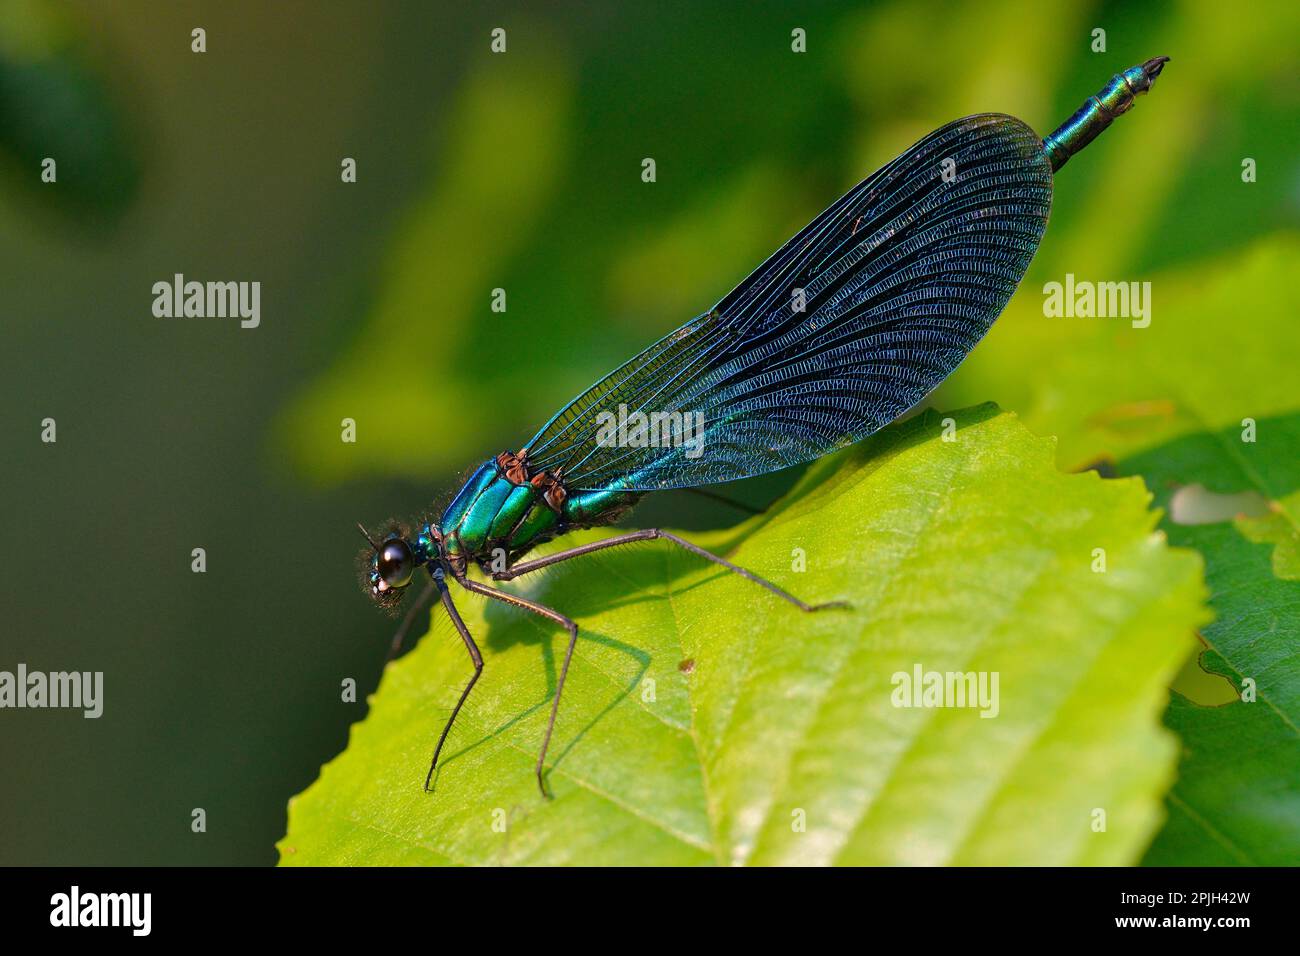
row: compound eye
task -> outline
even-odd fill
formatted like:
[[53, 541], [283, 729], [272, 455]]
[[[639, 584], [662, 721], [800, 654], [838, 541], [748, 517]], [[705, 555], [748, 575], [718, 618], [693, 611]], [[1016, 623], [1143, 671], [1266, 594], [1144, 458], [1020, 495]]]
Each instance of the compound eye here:
[[383, 543], [380, 549], [377, 560], [377, 571], [384, 583], [390, 588], [400, 588], [408, 584], [412, 576], [414, 563], [412, 553], [406, 542], [400, 539], [392, 539]]

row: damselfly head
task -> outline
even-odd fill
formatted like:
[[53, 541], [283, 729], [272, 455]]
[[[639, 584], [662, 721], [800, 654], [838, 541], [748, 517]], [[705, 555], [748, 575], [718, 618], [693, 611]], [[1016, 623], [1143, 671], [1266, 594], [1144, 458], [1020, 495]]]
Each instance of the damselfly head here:
[[377, 541], [359, 524], [370, 548], [363, 555], [363, 587], [380, 606], [386, 609], [394, 609], [401, 601], [405, 588], [409, 585], [417, 566], [416, 556], [407, 536], [401, 528], [393, 527], [383, 538]]

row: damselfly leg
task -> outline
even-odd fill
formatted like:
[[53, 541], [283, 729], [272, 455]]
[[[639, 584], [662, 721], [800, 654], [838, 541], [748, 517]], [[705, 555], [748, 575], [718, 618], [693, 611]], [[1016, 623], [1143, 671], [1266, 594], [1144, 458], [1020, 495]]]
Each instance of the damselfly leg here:
[[578, 626], [576, 622], [554, 610], [531, 600], [463, 578], [459, 581], [467, 590], [525, 609], [558, 623], [569, 631], [569, 641], [557, 682], [556, 690], [543, 742], [538, 757], [535, 770], [538, 785], [544, 797], [550, 798], [543, 779], [544, 762], [554, 728], [560, 700], [578, 635]]
[[[849, 606], [847, 602], [838, 601], [810, 604], [799, 599], [773, 583], [672, 533], [657, 529], [646, 529], [615, 536], [518, 564], [508, 570], [492, 575], [495, 580], [508, 581], [540, 569], [615, 546], [636, 542], [663, 539], [747, 579], [806, 612]], [[578, 624], [570, 618], [551, 608], [526, 598], [461, 577], [458, 582], [468, 591], [527, 610], [561, 625], [568, 631], [569, 639], [558, 677], [546, 729], [535, 767], [535, 773], [539, 788], [544, 797], [550, 798], [544, 779], [545, 760], [552, 737], [564, 688], [579, 632]], [[460, 710], [483, 670], [481, 654], [453, 602], [445, 581], [437, 576], [434, 581], [448, 614], [465, 644], [475, 668], [474, 675], [464, 689], [439, 738], [425, 783], [425, 790], [429, 790], [442, 748]]]
[[429, 792], [432, 779], [436, 769], [440, 753], [451, 728], [458, 714], [483, 670], [483, 659], [477, 646], [453, 602], [445, 582], [440, 571], [431, 583], [430, 587], [436, 587], [449, 616], [461, 637], [465, 645], [475, 669], [475, 673], [464, 689], [447, 722], [437, 742], [424, 786], [426, 792]]
[[[835, 601], [818, 604], [809, 604], [790, 594], [775, 584], [682, 538], [660, 529], [644, 529], [579, 546], [516, 565], [508, 570], [492, 575], [495, 580], [510, 580], [540, 569], [615, 546], [642, 541], [663, 539], [729, 570], [762, 587], [806, 612], [849, 606], [847, 602]], [[552, 735], [565, 682], [578, 635], [578, 625], [572, 620], [550, 608], [516, 595], [464, 579], [461, 584], [471, 591], [530, 610], [563, 625], [569, 632], [569, 641], [559, 676], [544, 738], [536, 766], [536, 776], [543, 795], [549, 797], [543, 778], [544, 762]]]
[[558, 552], [536, 559], [519, 563], [504, 571], [493, 574], [495, 580], [508, 581], [548, 566], [613, 547], [636, 542], [663, 539], [726, 569], [760, 586], [806, 612], [849, 606], [846, 601], [834, 601], [817, 604], [809, 604], [792, 595], [772, 582], [753, 573], [676, 535], [661, 529], [644, 529], [623, 534]]

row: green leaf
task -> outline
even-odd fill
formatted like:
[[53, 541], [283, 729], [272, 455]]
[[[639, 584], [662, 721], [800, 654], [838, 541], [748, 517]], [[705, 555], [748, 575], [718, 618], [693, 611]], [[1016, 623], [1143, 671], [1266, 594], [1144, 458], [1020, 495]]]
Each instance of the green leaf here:
[[1175, 695], [1165, 720], [1183, 738], [1184, 752], [1177, 782], [1169, 796], [1169, 819], [1144, 861], [1156, 865], [1293, 865], [1300, 861], [1300, 593], [1300, 459], [1300, 413], [1256, 421], [1253, 441], [1243, 441], [1241, 427], [1188, 436], [1123, 463], [1122, 470], [1142, 473], [1161, 501], [1168, 501], [1180, 488], [1198, 485], [1216, 495], [1254, 491], [1269, 505], [1265, 515], [1190, 525], [1167, 519], [1162, 523], [1172, 543], [1195, 548], [1203, 554], [1216, 621], [1203, 631], [1202, 667], [1227, 678], [1239, 692], [1251, 680], [1253, 700], [1240, 700], [1218, 707], [1203, 707]]
[[[550, 751], [552, 802], [540, 798], [532, 772], [564, 646], [563, 632], [545, 620], [453, 591], [484, 652], [485, 671], [456, 724], [432, 795], [421, 788], [433, 741], [472, 668], [443, 613], [412, 653], [389, 666], [367, 717], [354, 727], [349, 746], [291, 806], [280, 860], [290, 864], [855, 864], [1123, 864], [1138, 858], [1161, 821], [1160, 799], [1171, 781], [1177, 741], [1158, 725], [1170, 679], [1190, 651], [1192, 630], [1205, 620], [1200, 561], [1165, 544], [1141, 481], [1061, 474], [1053, 465], [1053, 442], [1033, 437], [1013, 416], [985, 406], [955, 414], [954, 441], [942, 440], [943, 419], [931, 412], [815, 465], [791, 493], [751, 522], [694, 539], [813, 602], [847, 598], [853, 608], [805, 615], [759, 588], [662, 542], [606, 552], [561, 565], [543, 579], [510, 585], [578, 619], [582, 629]], [[895, 675], [924, 671], [998, 674], [998, 713], [986, 720], [978, 709], [894, 707]], [[1097, 548], [1105, 550], [1106, 572], [1094, 571]], [[1105, 832], [1093, 832], [1097, 809], [1105, 811]], [[594, 532], [566, 538], [565, 545], [602, 536]]]

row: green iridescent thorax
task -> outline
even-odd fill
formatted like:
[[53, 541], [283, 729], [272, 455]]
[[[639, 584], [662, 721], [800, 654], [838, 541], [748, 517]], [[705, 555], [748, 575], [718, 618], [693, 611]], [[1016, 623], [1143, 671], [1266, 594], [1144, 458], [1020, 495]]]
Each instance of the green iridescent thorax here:
[[611, 523], [627, 511], [639, 496], [633, 493], [607, 490], [546, 493], [548, 485], [532, 481], [518, 471], [508, 476], [496, 459], [486, 462], [475, 471], [445, 511], [439, 524], [443, 540], [443, 552], [454, 567], [463, 568], [469, 561], [490, 560], [494, 550], [503, 549], [511, 562], [540, 543], [575, 529]]

